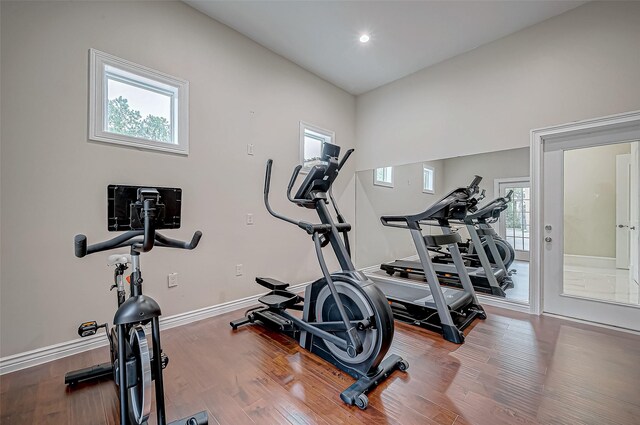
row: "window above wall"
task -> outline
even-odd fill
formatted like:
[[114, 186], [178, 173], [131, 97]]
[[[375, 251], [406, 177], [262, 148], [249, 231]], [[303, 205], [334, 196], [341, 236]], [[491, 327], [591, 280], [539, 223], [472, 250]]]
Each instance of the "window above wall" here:
[[322, 149], [324, 143], [328, 143], [335, 144], [335, 132], [321, 128], [304, 122], [300, 122], [300, 161], [303, 166], [301, 172], [307, 172], [316, 164], [320, 162]]
[[188, 82], [91, 48], [90, 53], [90, 100], [89, 139], [97, 141], [187, 155], [189, 151], [188, 130]]
[[435, 192], [435, 172], [434, 168], [423, 164], [423, 193], [434, 194]]
[[374, 185], [382, 186], [387, 187], [393, 187], [393, 167], [389, 166], [390, 167], [383, 167], [374, 169]]

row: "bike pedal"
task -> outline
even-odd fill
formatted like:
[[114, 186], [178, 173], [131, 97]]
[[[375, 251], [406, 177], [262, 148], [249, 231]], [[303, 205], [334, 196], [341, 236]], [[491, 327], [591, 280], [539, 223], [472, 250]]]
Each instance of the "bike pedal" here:
[[163, 353], [161, 353], [161, 365], [162, 369], [165, 369], [167, 366], [169, 362], [169, 358]]
[[91, 336], [96, 334], [99, 327], [96, 321], [91, 321], [89, 322], [85, 322], [81, 324], [78, 328], [78, 334], [80, 337], [84, 337]]

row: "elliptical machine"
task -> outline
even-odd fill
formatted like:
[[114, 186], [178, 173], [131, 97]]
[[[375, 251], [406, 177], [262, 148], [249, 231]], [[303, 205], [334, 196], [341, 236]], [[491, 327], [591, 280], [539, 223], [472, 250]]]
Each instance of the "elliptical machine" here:
[[[267, 210], [275, 217], [295, 225], [304, 230], [312, 237], [323, 277], [306, 287], [304, 298], [287, 290], [288, 284], [274, 279], [257, 277], [256, 282], [272, 291], [258, 299], [262, 306], [248, 310], [243, 318], [229, 323], [234, 330], [245, 324], [258, 322], [266, 327], [284, 334], [298, 341], [301, 346], [324, 359], [355, 378], [356, 382], [339, 395], [345, 403], [365, 409], [369, 403], [365, 393], [379, 384], [396, 369], [404, 371], [410, 366], [399, 356], [394, 354], [384, 358], [391, 344], [394, 331], [392, 312], [382, 292], [366, 277], [355, 269], [345, 244], [348, 240], [347, 233], [351, 228], [337, 211], [339, 223], [334, 222], [327, 207], [327, 193], [331, 194], [331, 187], [341, 168], [353, 150], [348, 151], [338, 164], [340, 147], [325, 142], [322, 151], [322, 162], [312, 168], [293, 197], [291, 191], [302, 167], [298, 165], [294, 170], [288, 186], [287, 196], [290, 201], [301, 207], [315, 209], [322, 224], [314, 224], [289, 218], [273, 211], [268, 201], [272, 163], [271, 159], [267, 161], [264, 191], [264, 200]], [[321, 249], [329, 243], [332, 247], [342, 270], [330, 274]], [[302, 310], [302, 319], [290, 314], [287, 310]], [[341, 231], [345, 240], [340, 238]]]
[[[146, 425], [151, 411], [152, 380], [155, 381], [156, 416], [158, 425], [166, 425], [163, 378], [162, 371], [168, 364], [168, 358], [161, 351], [159, 320], [161, 313], [160, 307], [156, 301], [142, 293], [142, 276], [139, 254], [150, 251], [154, 246], [193, 250], [198, 244], [203, 233], [196, 231], [190, 243], [168, 238], [155, 231], [159, 228], [180, 228], [181, 189], [109, 185], [108, 190], [108, 208], [109, 230], [130, 230], [123, 234], [107, 241], [88, 246], [86, 235], [75, 235], [75, 255], [80, 258], [93, 253], [124, 247], [130, 247], [130, 254], [115, 254], [108, 257], [108, 264], [115, 267], [113, 288], [117, 289], [118, 308], [113, 319], [113, 327], [93, 321], [82, 323], [77, 330], [81, 337], [95, 335], [100, 328], [105, 329], [110, 346], [111, 362], [67, 373], [64, 382], [72, 387], [81, 382], [111, 377], [119, 388], [120, 425]], [[169, 425], [208, 425], [208, 416], [205, 410], [194, 415], [173, 422]], [[127, 299], [124, 274], [131, 264], [132, 272], [126, 279], [129, 284], [130, 294]], [[148, 345], [145, 328], [150, 322], [152, 349]]]

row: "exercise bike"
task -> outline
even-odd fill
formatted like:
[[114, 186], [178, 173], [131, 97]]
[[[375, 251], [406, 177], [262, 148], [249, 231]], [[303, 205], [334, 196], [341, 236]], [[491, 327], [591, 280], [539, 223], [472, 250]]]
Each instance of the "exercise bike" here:
[[[347, 234], [351, 227], [337, 211], [339, 223], [334, 222], [327, 207], [328, 202], [327, 193], [331, 199], [331, 186], [352, 150], [348, 151], [339, 164], [338, 159], [340, 147], [325, 142], [322, 151], [322, 160], [320, 164], [313, 166], [294, 196], [291, 192], [301, 169], [300, 164], [295, 168], [288, 186], [287, 198], [298, 206], [316, 210], [322, 224], [314, 224], [289, 218], [273, 211], [269, 203], [270, 182], [273, 160], [267, 161], [264, 191], [265, 206], [271, 215], [299, 227], [312, 237], [323, 277], [306, 286], [304, 298], [288, 290], [288, 284], [274, 279], [257, 277], [256, 282], [271, 291], [259, 299], [262, 306], [248, 310], [244, 318], [230, 322], [233, 329], [248, 323], [259, 323], [268, 328], [282, 333], [296, 340], [304, 348], [326, 360], [356, 379], [354, 383], [339, 395], [346, 404], [365, 409], [368, 404], [366, 393], [384, 380], [396, 369], [407, 371], [408, 363], [395, 353], [385, 358], [393, 337], [394, 327], [392, 312], [384, 295], [369, 279], [356, 270], [350, 259]], [[339, 272], [329, 273], [322, 250], [329, 243], [332, 247], [341, 268]], [[302, 311], [302, 318], [289, 314], [288, 310]], [[341, 239], [340, 232], [346, 240]]]
[[[145, 425], [151, 412], [152, 396], [152, 381], [155, 381], [156, 416], [158, 425], [166, 425], [164, 391], [162, 370], [167, 366], [169, 359], [161, 352], [159, 318], [161, 311], [157, 302], [142, 292], [142, 274], [140, 266], [140, 254], [149, 251], [155, 246], [193, 250], [198, 244], [203, 233], [197, 230], [189, 243], [168, 238], [156, 232], [157, 228], [180, 228], [180, 217], [181, 189], [110, 185], [108, 189], [109, 230], [129, 230], [125, 233], [107, 241], [88, 246], [86, 235], [75, 235], [75, 255], [80, 258], [90, 254], [122, 247], [130, 247], [130, 254], [117, 254], [109, 256], [107, 264], [114, 267], [114, 284], [111, 289], [116, 289], [118, 307], [114, 316], [112, 329], [106, 324], [98, 325], [96, 321], [82, 323], [77, 330], [81, 337], [95, 335], [99, 329], [104, 328], [110, 345], [111, 362], [67, 373], [64, 382], [72, 387], [79, 383], [104, 378], [112, 378], [118, 387], [120, 419], [120, 425]], [[169, 425], [208, 425], [208, 416], [205, 410], [194, 415], [173, 422]], [[151, 349], [148, 343], [145, 327], [151, 325]], [[131, 265], [132, 273], [125, 278], [125, 272]], [[125, 279], [128, 283], [130, 295], [126, 296]]]

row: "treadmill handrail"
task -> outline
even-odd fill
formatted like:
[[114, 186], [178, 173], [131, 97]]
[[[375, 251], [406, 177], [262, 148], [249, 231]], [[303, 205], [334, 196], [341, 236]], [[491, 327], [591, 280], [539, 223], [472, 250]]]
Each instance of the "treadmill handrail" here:
[[[416, 229], [420, 229], [419, 222], [434, 221], [441, 217], [435, 217], [439, 212], [452, 205], [458, 203], [466, 205], [468, 199], [479, 191], [479, 184], [482, 179], [482, 177], [476, 175], [470, 184], [466, 187], [454, 189], [436, 203], [431, 205], [427, 210], [421, 213], [413, 215], [391, 216], [381, 216], [380, 219], [383, 225], [389, 227]], [[403, 221], [406, 224], [396, 224]]]
[[513, 190], [511, 190], [503, 197], [499, 197], [493, 200], [487, 204], [483, 206], [476, 211], [466, 216], [465, 221], [469, 221], [484, 218], [492, 218], [496, 210], [502, 211], [508, 207], [508, 203], [512, 201]]

